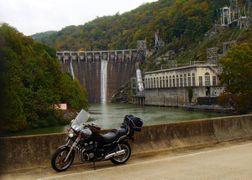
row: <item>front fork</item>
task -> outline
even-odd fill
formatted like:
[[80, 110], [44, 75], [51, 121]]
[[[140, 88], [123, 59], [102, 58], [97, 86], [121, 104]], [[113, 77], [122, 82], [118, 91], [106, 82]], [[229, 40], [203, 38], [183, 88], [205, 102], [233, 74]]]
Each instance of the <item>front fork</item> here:
[[[64, 158], [64, 162], [66, 162], [70, 155], [72, 151], [76, 146], [80, 140], [81, 138], [81, 134], [79, 134], [75, 141], [72, 145], [69, 152], [68, 153], [65, 159]], [[69, 138], [66, 145], [67, 146], [69, 146], [71, 140]]]

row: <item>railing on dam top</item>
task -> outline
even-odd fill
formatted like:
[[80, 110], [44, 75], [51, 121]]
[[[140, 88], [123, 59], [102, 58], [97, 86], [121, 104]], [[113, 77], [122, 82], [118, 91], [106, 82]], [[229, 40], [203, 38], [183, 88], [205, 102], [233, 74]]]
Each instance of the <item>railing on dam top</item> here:
[[84, 61], [88, 62], [89, 61], [99, 61], [104, 60], [111, 61], [109, 60], [116, 61], [137, 61], [138, 59], [139, 53], [137, 49], [129, 49], [125, 50], [114, 50], [94, 51], [57, 51], [56, 55], [57, 55], [58, 60], [59, 60], [64, 63], [69, 60]]

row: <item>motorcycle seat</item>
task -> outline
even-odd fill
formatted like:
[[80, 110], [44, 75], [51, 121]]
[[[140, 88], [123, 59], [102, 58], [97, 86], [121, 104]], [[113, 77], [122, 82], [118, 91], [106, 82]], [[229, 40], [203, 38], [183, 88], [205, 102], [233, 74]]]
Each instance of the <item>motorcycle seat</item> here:
[[127, 134], [127, 129], [125, 128], [118, 128], [120, 129], [115, 129], [117, 130], [117, 134], [120, 136], [122, 136], [126, 134]]
[[101, 136], [105, 144], [108, 144], [113, 142], [117, 140], [122, 136], [127, 134], [127, 129], [123, 128], [118, 128], [120, 129], [114, 129], [107, 133], [102, 135]]

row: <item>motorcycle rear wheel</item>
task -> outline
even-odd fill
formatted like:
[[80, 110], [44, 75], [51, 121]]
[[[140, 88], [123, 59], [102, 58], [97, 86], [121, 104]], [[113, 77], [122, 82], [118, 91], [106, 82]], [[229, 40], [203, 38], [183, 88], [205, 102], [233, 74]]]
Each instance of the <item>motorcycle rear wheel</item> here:
[[[110, 159], [112, 163], [117, 164], [115, 165], [123, 164], [127, 162], [131, 155], [131, 149], [130, 145], [126, 142], [123, 142], [119, 144], [121, 148], [121, 150], [125, 150], [125, 154], [115, 157], [114, 157]], [[118, 148], [117, 150], [119, 150]]]
[[75, 153], [73, 150], [70, 155], [66, 161], [65, 163], [64, 161], [70, 149], [69, 147], [65, 146], [66, 147], [58, 148], [56, 151], [53, 155], [51, 161], [51, 165], [54, 170], [58, 172], [61, 172], [66, 170], [70, 167], [73, 162], [75, 154]]

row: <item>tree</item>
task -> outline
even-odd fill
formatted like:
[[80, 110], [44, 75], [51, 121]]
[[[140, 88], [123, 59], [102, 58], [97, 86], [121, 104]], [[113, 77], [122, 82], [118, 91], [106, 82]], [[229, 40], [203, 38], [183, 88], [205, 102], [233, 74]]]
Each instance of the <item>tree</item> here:
[[[223, 5], [223, 2], [215, 0], [158, 0], [160, 1], [144, 4], [134, 10], [122, 14], [118, 14], [111, 16], [98, 17], [95, 19], [83, 25], [75, 26], [68, 26], [57, 32], [49, 32], [34, 34], [33, 38], [48, 45], [60, 50], [76, 50], [82, 48], [89, 50], [119, 49], [134, 48], [137, 40], [146, 39], [148, 44], [152, 44], [153, 46], [154, 32], [158, 29], [160, 32], [160, 36], [166, 44], [175, 37], [180, 38], [182, 35], [189, 42], [193, 41], [197, 42], [197, 38], [202, 37], [206, 31], [210, 28], [214, 21], [214, 12]], [[188, 43], [183, 40], [182, 44]]]
[[243, 43], [236, 46], [229, 50], [226, 56], [219, 61], [223, 67], [223, 71], [220, 77], [222, 84], [227, 87], [225, 91], [221, 97], [227, 97], [239, 113], [245, 113], [252, 110], [252, 43]]
[[52, 108], [53, 104], [62, 103], [67, 103], [69, 108], [77, 111], [83, 108], [88, 109], [87, 95], [86, 90], [80, 85], [78, 81], [74, 81], [60, 70], [60, 66], [55, 56], [55, 50], [43, 44], [35, 42], [32, 38], [25, 36], [6, 24], [0, 27], [0, 101], [0, 131], [19, 131], [28, 128], [33, 128], [51, 126], [57, 125], [63, 122], [59, 113], [58, 113]]

